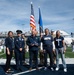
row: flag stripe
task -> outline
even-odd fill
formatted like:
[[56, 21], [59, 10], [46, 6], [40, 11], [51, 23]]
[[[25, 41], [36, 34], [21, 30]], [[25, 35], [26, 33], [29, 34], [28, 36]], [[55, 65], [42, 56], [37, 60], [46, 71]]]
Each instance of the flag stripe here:
[[29, 23], [36, 27], [34, 23], [32, 21]]
[[29, 16], [34, 19], [34, 16], [33, 15]]
[[32, 24], [29, 25], [34, 28], [35, 26]]
[[35, 20], [31, 18], [30, 21], [31, 23], [31, 20], [34, 24], [35, 22]]

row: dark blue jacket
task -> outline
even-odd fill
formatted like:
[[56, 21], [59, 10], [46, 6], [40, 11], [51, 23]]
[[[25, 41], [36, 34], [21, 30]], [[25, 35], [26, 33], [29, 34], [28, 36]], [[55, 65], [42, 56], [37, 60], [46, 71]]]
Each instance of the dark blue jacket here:
[[22, 52], [24, 50], [25, 42], [24, 44], [24, 40], [21, 36], [21, 40], [19, 40], [19, 37], [16, 37], [14, 41], [15, 45], [15, 51], [21, 51], [18, 49], [22, 48], [23, 49]]
[[[39, 50], [40, 42], [39, 36], [38, 38], [37, 36], [33, 37], [32, 35], [28, 37], [27, 42], [28, 47], [29, 45], [29, 50]], [[31, 46], [31, 44], [34, 44], [34, 46]], [[35, 45], [37, 42], [38, 46]]]
[[14, 48], [14, 38], [7, 37], [5, 40], [5, 44], [6, 48], [8, 47], [11, 52]]
[[53, 47], [52, 41], [53, 43], [53, 37], [50, 35], [45, 35], [41, 38], [41, 42], [43, 43], [43, 49], [46, 49], [51, 46]]

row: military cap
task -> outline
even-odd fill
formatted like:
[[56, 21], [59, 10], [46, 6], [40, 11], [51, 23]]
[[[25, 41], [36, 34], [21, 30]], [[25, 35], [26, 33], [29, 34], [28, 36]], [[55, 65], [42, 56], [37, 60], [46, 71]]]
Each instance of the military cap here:
[[21, 30], [17, 30], [16, 32], [17, 34], [21, 34], [23, 32]]

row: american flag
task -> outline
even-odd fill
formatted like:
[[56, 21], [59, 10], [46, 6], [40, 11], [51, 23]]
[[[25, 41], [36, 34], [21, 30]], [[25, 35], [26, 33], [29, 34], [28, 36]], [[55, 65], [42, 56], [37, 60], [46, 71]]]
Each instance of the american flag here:
[[31, 30], [36, 30], [36, 27], [34, 15], [33, 5], [31, 1], [31, 11], [30, 22]]

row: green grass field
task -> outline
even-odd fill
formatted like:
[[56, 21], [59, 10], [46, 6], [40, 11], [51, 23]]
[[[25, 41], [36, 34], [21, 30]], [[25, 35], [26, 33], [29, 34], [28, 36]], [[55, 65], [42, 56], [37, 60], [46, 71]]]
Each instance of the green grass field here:
[[[74, 52], [72, 52], [72, 48], [70, 47], [68, 47], [66, 51], [65, 56], [67, 58], [74, 58]], [[0, 58], [6, 58], [6, 56], [7, 55], [3, 54], [3, 50], [1, 53], [0, 51]], [[25, 57], [28, 58], [29, 58], [29, 53], [27, 51]], [[2, 54], [4, 55], [1, 55]]]
[[67, 58], [74, 58], [74, 52], [72, 52], [72, 48], [70, 47], [68, 47], [66, 51], [65, 56]]

